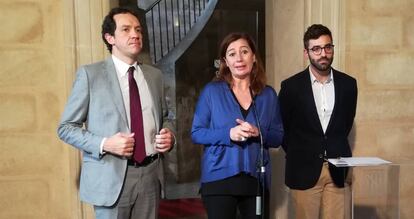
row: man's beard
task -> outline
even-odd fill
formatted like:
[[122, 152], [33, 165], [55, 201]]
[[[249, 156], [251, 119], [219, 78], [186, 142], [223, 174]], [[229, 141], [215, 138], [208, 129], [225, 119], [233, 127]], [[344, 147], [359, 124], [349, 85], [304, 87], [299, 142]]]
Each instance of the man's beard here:
[[[330, 69], [331, 67], [331, 65], [333, 61], [333, 57], [329, 59], [330, 58], [324, 57], [317, 59], [319, 60], [312, 59], [309, 55], [309, 58], [311, 65], [319, 71], [326, 71]], [[323, 60], [323, 59], [328, 61], [328, 64], [320, 64], [319, 61]]]

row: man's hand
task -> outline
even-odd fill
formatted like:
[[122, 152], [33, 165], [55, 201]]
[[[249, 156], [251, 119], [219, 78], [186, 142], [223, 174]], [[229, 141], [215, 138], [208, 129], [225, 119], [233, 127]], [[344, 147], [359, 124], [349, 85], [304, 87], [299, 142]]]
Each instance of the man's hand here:
[[118, 133], [106, 139], [103, 146], [103, 151], [106, 152], [121, 156], [127, 157], [131, 157], [133, 153], [135, 139], [134, 141], [134, 133], [129, 134], [123, 133]]
[[170, 150], [174, 144], [175, 140], [173, 133], [168, 128], [164, 128], [160, 130], [159, 135], [158, 133], [155, 137], [155, 150], [158, 152], [162, 153]]

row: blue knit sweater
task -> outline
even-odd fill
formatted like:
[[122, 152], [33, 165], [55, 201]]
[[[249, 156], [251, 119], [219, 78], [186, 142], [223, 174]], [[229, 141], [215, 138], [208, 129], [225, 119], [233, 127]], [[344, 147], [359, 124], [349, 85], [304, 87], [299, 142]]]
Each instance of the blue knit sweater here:
[[[201, 183], [211, 182], [233, 176], [242, 172], [248, 173], [253, 176], [257, 177], [257, 166], [260, 150], [260, 138], [251, 138], [244, 142], [233, 142], [230, 138], [230, 129], [237, 125], [236, 118], [243, 119], [239, 105], [226, 82], [210, 82], [203, 90], [199, 98], [194, 115], [191, 133], [192, 137], [192, 141], [196, 144], [204, 145], [204, 151], [202, 159], [202, 164]], [[277, 147], [281, 144], [283, 135], [283, 130], [277, 95], [274, 89], [267, 85], [260, 94], [255, 97], [256, 108], [260, 123], [264, 144], [264, 156], [266, 164], [266, 173], [267, 183], [270, 183], [270, 165], [268, 147]], [[245, 121], [257, 126], [255, 114], [251, 106]]]

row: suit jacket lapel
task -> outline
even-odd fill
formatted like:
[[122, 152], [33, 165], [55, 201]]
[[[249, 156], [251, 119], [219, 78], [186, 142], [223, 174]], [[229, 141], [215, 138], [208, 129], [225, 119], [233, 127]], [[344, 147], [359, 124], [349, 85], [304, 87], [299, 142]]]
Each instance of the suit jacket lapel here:
[[128, 128], [130, 126], [129, 125], [126, 114], [126, 111], [121, 90], [115, 67], [111, 57], [109, 57], [105, 62], [104, 74], [106, 75], [108, 83], [108, 87], [109, 93], [113, 94], [109, 97], [112, 101], [113, 101], [115, 106], [119, 113], [122, 119], [125, 123]]

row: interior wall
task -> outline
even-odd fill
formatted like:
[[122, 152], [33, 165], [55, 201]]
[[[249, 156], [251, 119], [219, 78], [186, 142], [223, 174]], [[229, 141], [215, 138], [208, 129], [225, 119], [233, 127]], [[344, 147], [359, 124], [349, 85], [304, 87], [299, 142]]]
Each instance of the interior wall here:
[[0, 104], [0, 173], [0, 218], [93, 218], [90, 208], [81, 204], [78, 195], [79, 152], [58, 139], [56, 130], [63, 108], [72, 85], [76, 68], [80, 65], [101, 59], [107, 55], [100, 36], [100, 27], [103, 16], [118, 1], [108, 0], [93, 1], [77, 0], [16, 0], [12, 1], [0, 0], [0, 16], [2, 23], [0, 38]]
[[[281, 0], [267, 0], [266, 18], [267, 46], [273, 50], [267, 50], [267, 72], [270, 84], [279, 91], [282, 80], [302, 70], [309, 64], [303, 56], [303, 33], [311, 23], [321, 23], [329, 27], [333, 33], [335, 48], [335, 59], [333, 67], [346, 72], [357, 79], [359, 91], [357, 114], [350, 138], [354, 156], [376, 156], [393, 162], [392, 166], [372, 168], [354, 168], [354, 179], [353, 190], [356, 215], [366, 218], [374, 216], [376, 218], [413, 218], [414, 211], [409, 205], [414, 195], [414, 178], [412, 174], [414, 170], [414, 112], [413, 91], [414, 77], [410, 65], [413, 61], [414, 31], [412, 12], [414, 8], [414, 4], [404, 0], [389, 1], [383, 0], [371, 0], [367, 1], [351, 0], [344, 1], [312, 0], [295, 1]], [[284, 184], [284, 152], [280, 150], [273, 152], [273, 174], [272, 213], [280, 218], [289, 218], [294, 214], [289, 197], [289, 190]]]
[[56, 127], [61, 109], [60, 99], [67, 93], [64, 89], [65, 75], [64, 20], [62, 16], [64, 3], [60, 1], [4, 1], [0, 2], [0, 17], [3, 22], [0, 37], [0, 61], [1, 65], [0, 100], [1, 104], [0, 113], [0, 145], [2, 153], [0, 155], [0, 218], [55, 218], [59, 216], [63, 218], [71, 218], [79, 213], [71, 210], [77, 199], [70, 194], [76, 190], [62, 189], [75, 186], [68, 177], [70, 171], [68, 167], [70, 150], [66, 147], [62, 147], [56, 136]]
[[[358, 156], [377, 156], [392, 161], [395, 165], [396, 173], [390, 174], [384, 186], [378, 185], [378, 177], [374, 174], [367, 175], [368, 171], [362, 171], [354, 177], [367, 178], [360, 191], [369, 191], [374, 190], [387, 199], [399, 206], [399, 218], [413, 218], [414, 214], [412, 203], [414, 196], [414, 141], [414, 73], [411, 66], [414, 60], [414, 18], [412, 12], [414, 8], [414, 1], [399, 0], [390, 2], [385, 0], [375, 1], [353, 1], [346, 1], [346, 8], [345, 15], [346, 19], [345, 62], [345, 70], [357, 78], [359, 89], [358, 109], [355, 124], [355, 143], [354, 154]], [[385, 209], [392, 209], [393, 203], [377, 202], [382, 197], [365, 192], [357, 193], [360, 205], [369, 206], [375, 204]], [[374, 211], [383, 218], [387, 214], [377, 207]], [[391, 197], [386, 192], [391, 192]]]
[[[266, 0], [266, 43], [267, 47], [266, 54], [266, 69], [268, 84], [274, 87], [277, 92], [280, 90], [280, 81], [285, 78], [300, 70], [303, 66], [304, 61], [301, 56], [303, 56], [301, 39], [303, 34], [305, 5], [303, 1], [277, 0]], [[285, 160], [284, 153], [282, 149], [271, 150], [272, 170], [272, 182], [270, 202], [270, 212], [271, 218], [280, 218], [282, 219], [291, 217], [292, 213], [288, 190], [284, 183], [284, 170]]]

